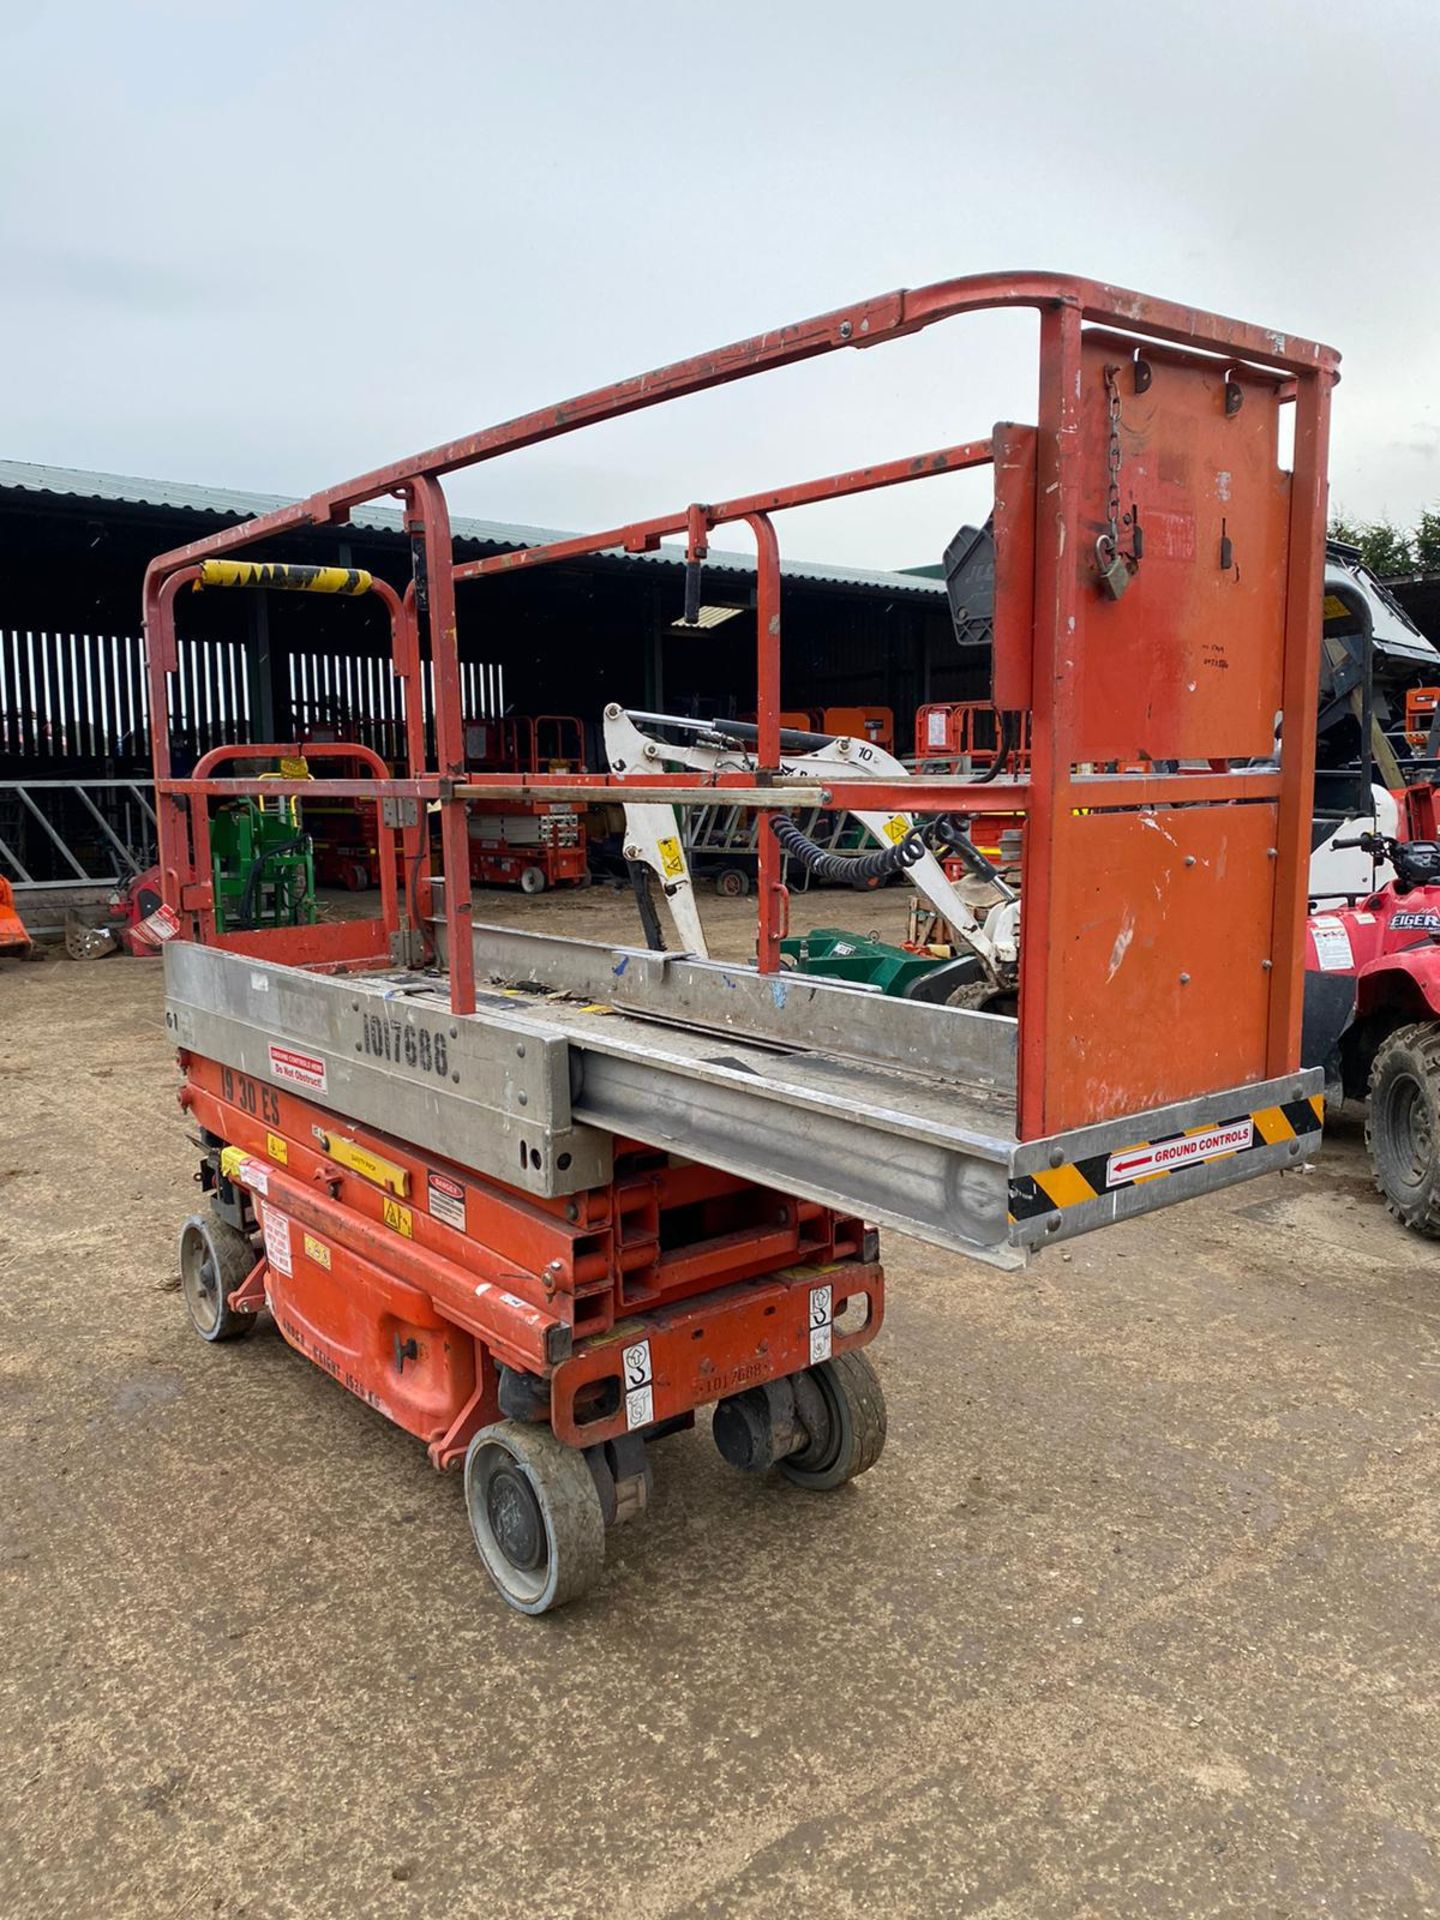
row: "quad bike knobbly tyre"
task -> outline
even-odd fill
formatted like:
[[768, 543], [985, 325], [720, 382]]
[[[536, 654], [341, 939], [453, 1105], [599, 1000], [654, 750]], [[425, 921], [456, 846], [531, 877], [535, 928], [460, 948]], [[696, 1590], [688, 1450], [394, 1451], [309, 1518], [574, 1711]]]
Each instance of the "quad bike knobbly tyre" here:
[[258, 1257], [245, 1234], [213, 1215], [193, 1215], [183, 1223], [179, 1241], [179, 1260], [182, 1292], [191, 1321], [201, 1338], [212, 1344], [246, 1337], [254, 1332], [258, 1316], [252, 1312], [235, 1312], [230, 1305], [231, 1298], [253, 1269]]
[[1364, 1129], [1376, 1185], [1391, 1212], [1408, 1228], [1427, 1237], [1440, 1238], [1440, 1022], [1428, 1021], [1399, 1028], [1377, 1050], [1371, 1074]]

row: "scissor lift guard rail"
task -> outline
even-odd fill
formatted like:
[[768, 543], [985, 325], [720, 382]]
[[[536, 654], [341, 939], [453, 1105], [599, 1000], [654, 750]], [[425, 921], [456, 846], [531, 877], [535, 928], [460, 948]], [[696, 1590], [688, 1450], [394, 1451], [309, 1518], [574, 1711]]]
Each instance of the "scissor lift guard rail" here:
[[[196, 1328], [212, 1341], [247, 1333], [267, 1305], [286, 1340], [427, 1444], [436, 1466], [464, 1463], [468, 1512], [486, 1568], [510, 1604], [536, 1614], [585, 1590], [601, 1570], [605, 1526], [642, 1509], [650, 1479], [645, 1444], [714, 1402], [716, 1443], [732, 1462], [831, 1488], [872, 1466], [884, 1439], [883, 1397], [862, 1348], [879, 1328], [884, 1292], [872, 1221], [1005, 1265], [1043, 1243], [1305, 1159], [1318, 1148], [1320, 1075], [1297, 1070], [1329, 407], [1339, 357], [1306, 341], [1081, 279], [1026, 274], [964, 279], [857, 303], [464, 437], [161, 556], [145, 579], [168, 1003], [211, 1205], [181, 1232], [182, 1277]], [[466, 804], [496, 798], [587, 800], [615, 794], [631, 805], [814, 807], [896, 816], [1025, 814], [1019, 1019], [902, 1001], [781, 971], [786, 902], [776, 841], [762, 817], [755, 967], [472, 925]], [[1038, 422], [896, 460], [457, 566], [441, 476], [586, 425], [842, 348], [871, 348], [963, 312], [1029, 307], [1039, 315]], [[456, 641], [456, 591], [497, 574], [684, 536], [691, 603], [711, 529], [733, 521], [756, 535], [757, 733], [751, 765], [721, 773], [467, 777]], [[1033, 718], [1025, 779], [795, 777], [781, 755], [781, 585], [774, 515], [787, 508], [985, 464], [995, 472], [994, 703]], [[404, 695], [407, 777], [303, 778], [293, 743], [220, 749], [175, 779], [164, 724], [178, 613], [197, 589], [322, 591], [382, 600]], [[210, 809], [261, 784], [232, 763], [281, 759], [264, 792], [379, 800], [384, 888], [377, 919], [220, 933], [210, 877]], [[404, 594], [365, 573], [231, 558], [276, 534], [345, 522], [357, 505], [400, 497], [414, 566]], [[429, 765], [418, 678], [433, 669], [436, 765]], [[1280, 408], [1294, 406], [1291, 468], [1278, 464]], [[442, 890], [425, 821], [438, 811]]]

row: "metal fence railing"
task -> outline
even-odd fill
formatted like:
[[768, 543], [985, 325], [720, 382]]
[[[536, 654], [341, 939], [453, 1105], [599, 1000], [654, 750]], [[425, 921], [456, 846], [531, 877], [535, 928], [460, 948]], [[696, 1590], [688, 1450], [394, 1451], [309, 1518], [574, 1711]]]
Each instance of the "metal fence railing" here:
[[156, 857], [156, 826], [152, 781], [134, 778], [66, 780], [0, 780], [0, 867], [17, 891], [114, 886], [152, 865]]

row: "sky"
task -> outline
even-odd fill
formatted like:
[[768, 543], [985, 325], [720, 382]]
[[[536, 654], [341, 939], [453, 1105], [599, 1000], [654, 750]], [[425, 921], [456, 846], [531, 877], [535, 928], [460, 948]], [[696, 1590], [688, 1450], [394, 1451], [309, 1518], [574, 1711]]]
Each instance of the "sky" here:
[[[1440, 500], [1440, 44], [1434, 0], [1375, 0], [1365, 9], [1291, 0], [1102, 7], [1089, 1], [737, 0], [702, 8], [623, 0], [498, 4], [452, 0], [227, 0], [227, 4], [0, 0], [0, 352], [0, 457], [295, 495], [606, 382], [891, 288], [989, 270], [1053, 267], [1331, 343], [1345, 355], [1332, 441], [1331, 507], [1407, 523]], [[455, 511], [550, 527], [589, 528], [985, 435], [996, 420], [1034, 418], [1034, 319], [1013, 314], [959, 320], [872, 353], [844, 353], [570, 436], [450, 478]], [[779, 532], [787, 556], [878, 568], [933, 562], [958, 524], [988, 511], [988, 476], [958, 476], [786, 515]]]

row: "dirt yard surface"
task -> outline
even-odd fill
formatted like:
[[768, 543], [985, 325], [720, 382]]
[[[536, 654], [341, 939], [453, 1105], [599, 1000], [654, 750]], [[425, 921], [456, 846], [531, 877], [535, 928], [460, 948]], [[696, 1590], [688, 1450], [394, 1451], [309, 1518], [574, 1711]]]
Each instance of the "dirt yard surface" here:
[[[1291, 1917], [1440, 1915], [1440, 1250], [1403, 1235], [1370, 1192], [1354, 1122], [1337, 1122], [1318, 1172], [1265, 1180], [1080, 1242], [1007, 1276], [889, 1235], [890, 1317], [874, 1351], [890, 1399], [890, 1445], [875, 1472], [837, 1496], [816, 1496], [728, 1470], [701, 1429], [657, 1446], [654, 1508], [610, 1538], [604, 1584], [574, 1610], [531, 1623], [496, 1600], [473, 1554], [457, 1476], [435, 1477], [422, 1451], [263, 1330], [249, 1344], [208, 1349], [189, 1330], [176, 1284], [175, 1231], [196, 1200], [155, 962], [0, 964], [0, 1326], [4, 1599], [0, 1615], [0, 1915], [350, 1916], [708, 1920], [718, 1916]], [[627, 902], [601, 892], [500, 910], [606, 938], [634, 938]]]

